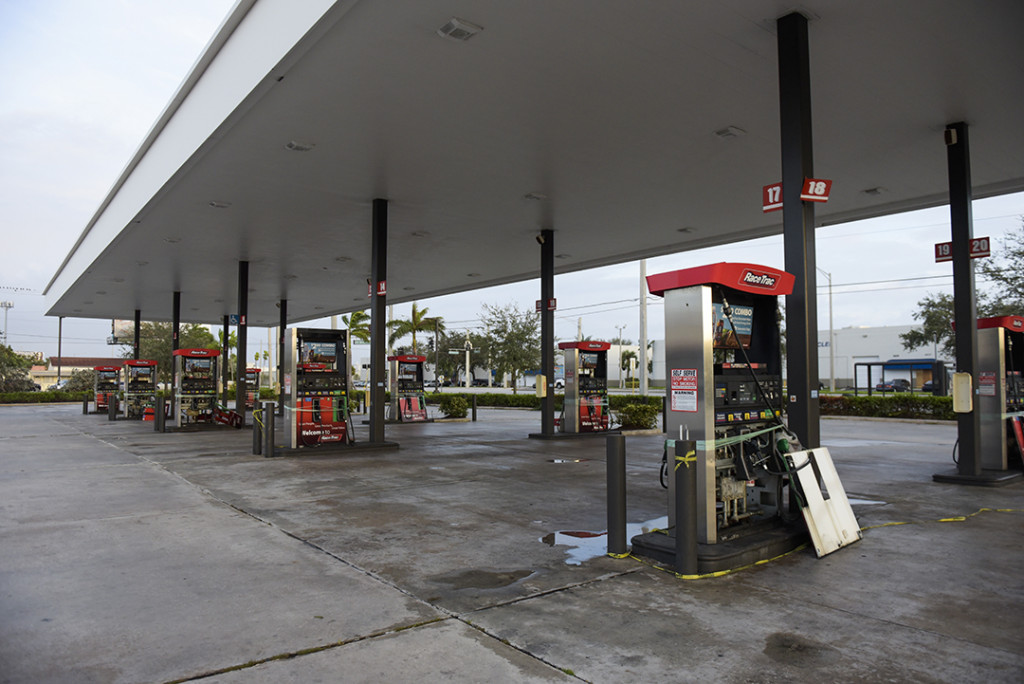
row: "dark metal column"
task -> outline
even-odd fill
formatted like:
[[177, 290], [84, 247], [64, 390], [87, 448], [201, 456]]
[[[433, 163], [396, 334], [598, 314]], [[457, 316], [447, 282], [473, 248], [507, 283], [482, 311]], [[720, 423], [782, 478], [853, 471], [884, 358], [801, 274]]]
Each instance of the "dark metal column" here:
[[134, 312], [133, 352], [133, 358], [137, 361], [140, 357], [140, 337], [141, 315], [141, 311], [137, 308]]
[[[976, 342], [977, 336], [974, 265], [969, 255], [971, 240], [973, 236], [972, 195], [967, 124], [961, 122], [948, 125], [946, 129], [948, 180], [949, 185], [954, 287], [955, 358], [957, 372], [971, 373], [973, 387], [977, 388], [978, 356]], [[976, 409], [968, 413], [957, 413], [959, 448], [958, 471], [961, 476], [977, 476], [981, 474], [981, 457], [978, 436], [980, 432], [980, 412]]]
[[181, 297], [180, 291], [173, 292], [172, 315], [172, 345], [171, 368], [171, 378], [172, 396], [177, 393], [177, 386], [176, 361], [173, 352], [179, 349], [180, 340], [179, 336], [180, 332], [180, 319]]
[[249, 261], [239, 261], [238, 276], [238, 315], [236, 357], [236, 397], [235, 410], [242, 418], [242, 425], [245, 426], [247, 385], [246, 380], [247, 356], [247, 315], [248, 297]]
[[229, 405], [229, 391], [228, 387], [229, 383], [229, 353], [230, 315], [224, 315], [222, 320], [221, 371], [221, 383], [222, 389], [220, 401], [225, 407]]
[[371, 307], [371, 347], [370, 392], [371, 399], [370, 416], [370, 443], [384, 443], [384, 408], [386, 349], [387, 340], [386, 311], [386, 289], [383, 293], [381, 288], [386, 287], [387, 267], [387, 254], [388, 202], [384, 199], [374, 199], [372, 220]]
[[801, 201], [800, 196], [805, 178], [813, 177], [811, 106], [807, 18], [793, 12], [777, 20], [782, 167], [785, 269], [796, 277], [793, 293], [786, 297], [787, 410], [789, 423], [806, 449], [820, 446], [820, 426], [819, 421], [816, 286], [816, 266], [813, 203]]
[[541, 244], [541, 343], [542, 349], [541, 372], [547, 380], [547, 390], [541, 404], [542, 420], [541, 435], [554, 435], [554, 373], [554, 312], [548, 304], [554, 299], [554, 260], [553, 229], [541, 230], [538, 240]]
[[279, 390], [277, 410], [278, 415], [283, 416], [285, 403], [284, 398], [284, 390], [285, 356], [287, 321], [287, 299], [281, 299], [279, 303], [279, 328], [278, 351], [278, 380]]

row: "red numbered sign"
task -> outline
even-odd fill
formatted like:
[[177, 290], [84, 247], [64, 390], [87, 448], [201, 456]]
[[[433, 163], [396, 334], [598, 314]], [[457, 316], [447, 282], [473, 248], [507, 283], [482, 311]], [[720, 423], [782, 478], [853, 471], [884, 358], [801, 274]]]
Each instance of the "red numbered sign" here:
[[783, 209], [782, 194], [782, 183], [778, 182], [770, 185], [763, 186], [763, 213], [771, 212]]
[[[980, 238], [971, 238], [969, 246], [969, 258], [982, 258], [991, 256], [990, 245], [990, 240], [987, 236]], [[935, 244], [935, 259], [937, 263], [949, 261], [953, 260], [952, 251], [952, 242], [943, 242]]]
[[832, 184], [832, 180], [807, 178], [802, 189], [800, 199], [806, 201], [827, 202]]

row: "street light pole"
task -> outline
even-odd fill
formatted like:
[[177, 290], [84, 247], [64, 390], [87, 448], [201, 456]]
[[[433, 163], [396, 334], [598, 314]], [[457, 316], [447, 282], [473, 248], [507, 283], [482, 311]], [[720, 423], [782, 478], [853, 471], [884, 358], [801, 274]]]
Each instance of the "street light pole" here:
[[14, 306], [13, 302], [9, 301], [2, 301], [0, 305], [4, 310], [4, 325], [2, 339], [4, 345], [8, 344], [8, 310]]
[[835, 358], [834, 343], [833, 320], [832, 291], [832, 279], [830, 273], [816, 267], [818, 271], [825, 275], [828, 281], [828, 296], [829, 318], [829, 335], [830, 381], [830, 391], [835, 392], [835, 381], [834, 362]]
[[618, 386], [621, 391], [622, 385], [622, 342], [623, 340], [622, 335], [625, 325], [614, 326], [618, 331], [618, 382]]

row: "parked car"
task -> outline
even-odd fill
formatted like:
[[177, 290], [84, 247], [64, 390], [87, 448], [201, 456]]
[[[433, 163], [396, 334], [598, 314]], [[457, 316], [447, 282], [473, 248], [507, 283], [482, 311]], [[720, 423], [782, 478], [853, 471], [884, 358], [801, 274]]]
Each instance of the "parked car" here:
[[905, 379], [898, 378], [890, 381], [884, 381], [877, 384], [875, 390], [881, 392], [911, 392], [912, 388], [909, 381]]
[[439, 382], [435, 379], [433, 380], [424, 380], [424, 388], [436, 388], [439, 386]]
[[555, 390], [556, 389], [563, 389], [564, 387], [564, 380], [562, 379], [556, 379], [554, 383]]
[[488, 383], [487, 379], [473, 379], [471, 385], [474, 387], [487, 387]]
[[929, 380], [924, 382], [922, 386], [922, 391], [930, 393], [934, 391], [934, 385], [933, 381]]

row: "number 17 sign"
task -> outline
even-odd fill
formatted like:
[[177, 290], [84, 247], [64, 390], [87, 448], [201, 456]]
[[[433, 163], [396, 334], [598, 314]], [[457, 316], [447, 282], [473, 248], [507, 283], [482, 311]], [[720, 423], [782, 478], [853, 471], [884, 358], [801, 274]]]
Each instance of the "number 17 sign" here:
[[[832, 180], [805, 178], [801, 192], [800, 199], [804, 201], [824, 202], [828, 201], [832, 184]], [[783, 209], [782, 190], [782, 182], [763, 186], [763, 212], [767, 213]]]

